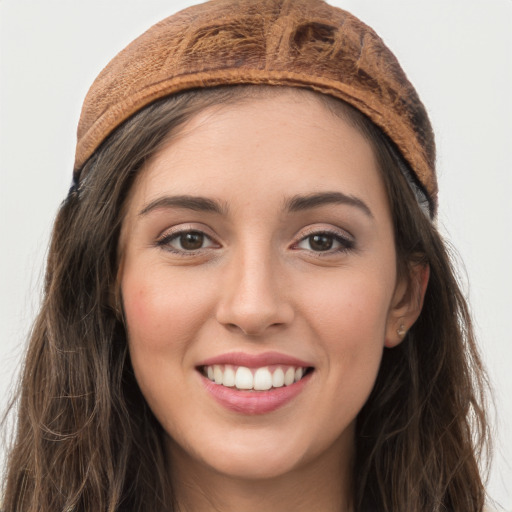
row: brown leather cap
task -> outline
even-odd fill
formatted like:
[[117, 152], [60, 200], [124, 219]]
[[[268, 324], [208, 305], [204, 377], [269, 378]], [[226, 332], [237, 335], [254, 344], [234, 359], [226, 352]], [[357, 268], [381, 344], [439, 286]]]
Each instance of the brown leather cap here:
[[130, 116], [157, 99], [192, 88], [237, 84], [256, 84], [279, 85], [309, 88], [344, 100], [363, 112], [390, 137], [412, 169], [430, 199], [432, 211], [437, 209], [437, 184], [435, 172], [435, 146], [433, 132], [425, 109], [395, 57], [373, 30], [346, 11], [333, 7], [321, 0], [213, 0], [184, 10], [156, 24], [120, 52], [103, 70], [92, 85], [85, 99], [79, 123], [74, 176], [78, 178], [81, 167], [111, 132]]

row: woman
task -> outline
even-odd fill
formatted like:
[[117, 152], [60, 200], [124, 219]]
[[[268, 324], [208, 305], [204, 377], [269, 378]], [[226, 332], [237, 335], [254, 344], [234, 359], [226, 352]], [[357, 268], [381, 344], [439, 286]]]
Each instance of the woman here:
[[22, 385], [18, 432], [10, 460], [4, 510], [405, 510], [483, 510], [484, 492], [477, 462], [488, 432], [481, 398], [484, 379], [466, 307], [434, 223], [437, 204], [434, 140], [426, 111], [391, 53], [373, 31], [347, 13], [316, 1], [215, 1], [186, 10], [158, 24], [120, 53], [99, 76], [86, 98], [79, 127], [74, 183], [56, 221], [48, 262], [45, 299], [32, 336]]

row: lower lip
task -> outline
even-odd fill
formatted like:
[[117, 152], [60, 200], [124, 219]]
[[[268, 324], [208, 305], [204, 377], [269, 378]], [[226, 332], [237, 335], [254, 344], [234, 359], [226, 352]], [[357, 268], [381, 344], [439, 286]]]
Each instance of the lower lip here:
[[255, 415], [269, 413], [283, 406], [299, 395], [309, 381], [312, 373], [309, 373], [297, 382], [288, 386], [273, 389], [266, 391], [242, 391], [216, 384], [201, 374], [202, 381], [206, 389], [219, 404], [232, 411], [247, 415]]

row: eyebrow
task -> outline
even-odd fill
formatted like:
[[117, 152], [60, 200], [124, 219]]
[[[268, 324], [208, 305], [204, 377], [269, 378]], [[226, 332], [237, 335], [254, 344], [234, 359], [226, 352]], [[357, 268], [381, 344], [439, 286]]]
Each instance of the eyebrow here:
[[144, 207], [139, 213], [139, 215], [143, 216], [156, 209], [167, 208], [182, 208], [195, 211], [215, 213], [223, 215], [227, 215], [228, 207], [215, 200], [198, 196], [180, 195], [178, 196], [165, 196], [154, 200]]
[[299, 195], [295, 196], [285, 201], [285, 209], [291, 212], [296, 212], [332, 204], [341, 204], [356, 207], [369, 217], [374, 218], [373, 214], [367, 204], [361, 199], [351, 195], [347, 195], [340, 192], [328, 192], [314, 193], [306, 195]]
[[[325, 205], [338, 204], [346, 205], [356, 207], [369, 217], [373, 219], [373, 214], [365, 202], [354, 196], [332, 191], [334, 192], [328, 192], [314, 193], [306, 195], [296, 195], [286, 200], [284, 206], [285, 210], [291, 212], [297, 212], [320, 207]], [[216, 213], [222, 215], [228, 215], [228, 207], [216, 200], [200, 196], [182, 195], [176, 196], [166, 196], [155, 199], [143, 208], [139, 213], [141, 217], [157, 209], [168, 208], [182, 208], [202, 212]]]

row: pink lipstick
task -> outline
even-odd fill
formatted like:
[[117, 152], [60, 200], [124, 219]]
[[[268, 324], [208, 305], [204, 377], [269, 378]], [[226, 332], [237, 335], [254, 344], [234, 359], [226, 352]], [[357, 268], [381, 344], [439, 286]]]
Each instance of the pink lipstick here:
[[217, 402], [228, 409], [239, 413], [252, 415], [268, 413], [281, 407], [298, 395], [309, 382], [313, 368], [310, 363], [293, 357], [275, 352], [268, 352], [256, 355], [239, 352], [233, 352], [204, 360], [196, 368], [201, 373], [202, 382], [206, 389]]

